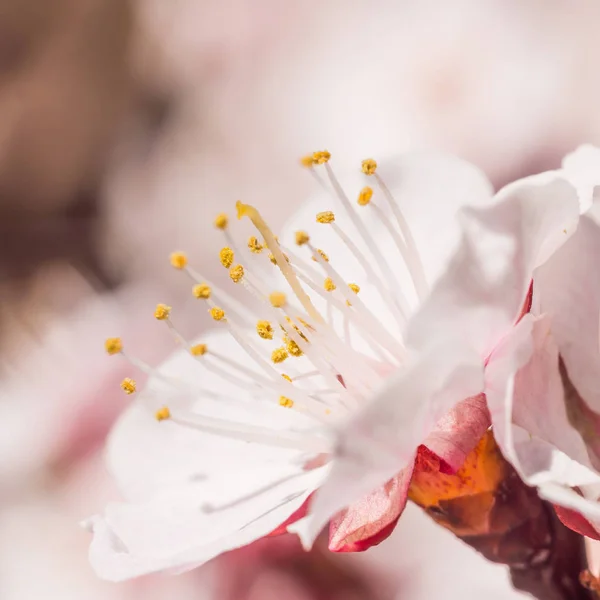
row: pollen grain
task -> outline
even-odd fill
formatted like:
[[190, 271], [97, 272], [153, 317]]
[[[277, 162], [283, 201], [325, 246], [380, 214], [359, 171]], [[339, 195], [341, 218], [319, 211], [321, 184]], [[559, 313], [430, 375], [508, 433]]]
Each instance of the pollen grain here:
[[186, 253], [179, 252], [173, 252], [170, 256], [170, 262], [173, 267], [177, 269], [184, 269], [187, 265], [188, 261]]
[[287, 349], [284, 347], [280, 347], [273, 350], [271, 357], [273, 363], [277, 364], [281, 363], [287, 359], [289, 355]]
[[133, 379], [129, 378], [125, 378], [121, 383], [120, 385], [122, 390], [128, 395], [130, 395], [136, 392], [136, 383]]
[[258, 320], [256, 327], [257, 334], [263, 339], [269, 340], [273, 339], [273, 328], [270, 322], [265, 320]]
[[206, 299], [210, 298], [211, 294], [211, 290], [210, 286], [205, 283], [193, 285], [192, 292], [195, 297], [199, 299]]
[[169, 408], [167, 406], [163, 406], [163, 407], [157, 410], [155, 414], [155, 417], [158, 422], [170, 419], [171, 415]]
[[190, 353], [194, 356], [203, 356], [207, 351], [207, 345], [203, 343], [199, 343], [194, 345], [190, 347]]
[[225, 247], [220, 250], [219, 256], [221, 264], [225, 267], [229, 269], [232, 265], [234, 261], [234, 254], [233, 250], [229, 247]]
[[169, 316], [172, 309], [171, 307], [165, 304], [158, 304], [155, 309], [154, 316], [157, 320], [168, 320]]
[[223, 230], [227, 228], [229, 219], [227, 214], [223, 213], [220, 213], [215, 217], [214, 224], [216, 228]]
[[215, 306], [216, 307], [212, 307], [209, 311], [211, 317], [216, 321], [220, 321], [224, 319], [225, 318], [225, 314], [224, 310], [220, 308]]
[[335, 214], [331, 211], [326, 211], [322, 212], [318, 212], [316, 216], [316, 220], [318, 223], [327, 224], [331, 223], [335, 221]]
[[113, 355], [117, 354], [121, 352], [123, 348], [123, 344], [121, 338], [117, 337], [107, 338], [105, 341], [105, 350], [109, 355]]
[[367, 175], [370, 176], [375, 174], [377, 167], [377, 162], [373, 159], [369, 158], [362, 161], [362, 172]]
[[360, 192], [357, 201], [358, 205], [365, 206], [369, 204], [372, 198], [373, 194], [373, 190], [370, 186], [365, 186]]
[[279, 405], [286, 408], [292, 408], [294, 405], [294, 401], [287, 397], [282, 395], [279, 399]]

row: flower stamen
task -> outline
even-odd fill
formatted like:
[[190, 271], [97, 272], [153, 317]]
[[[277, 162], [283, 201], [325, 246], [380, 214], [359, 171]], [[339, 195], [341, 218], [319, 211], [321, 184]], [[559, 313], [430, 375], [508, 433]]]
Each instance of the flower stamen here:
[[248, 241], [248, 247], [251, 252], [257, 254], [262, 252], [264, 248], [264, 247], [255, 236], [251, 236]]
[[228, 269], [232, 266], [235, 256], [234, 251], [230, 247], [226, 246], [221, 249], [219, 253], [220, 263], [221, 261], [222, 266]]
[[130, 378], [125, 378], [120, 384], [123, 391], [128, 395], [130, 395], [136, 392], [137, 386], [136, 381]]
[[123, 349], [123, 344], [121, 338], [117, 337], [107, 338], [105, 342], [105, 350], [109, 355], [113, 355], [121, 353]]
[[395, 200], [386, 184], [383, 181], [379, 174], [373, 173], [377, 183], [384, 196], [387, 199], [404, 239], [407, 251], [405, 259], [408, 268], [414, 283], [415, 289], [420, 300], [424, 299], [428, 292], [428, 286], [423, 265], [413, 236], [410, 228], [398, 204]]
[[395, 274], [391, 268], [389, 262], [383, 255], [379, 247], [370, 234], [362, 219], [358, 217], [347, 196], [336, 177], [330, 165], [326, 163], [325, 170], [335, 194], [342, 204], [346, 213], [371, 253], [375, 257], [376, 261], [384, 276], [391, 282], [395, 282], [396, 288], [401, 289]]
[[167, 406], [163, 406], [163, 407], [157, 410], [155, 414], [155, 416], [156, 420], [160, 422], [161, 421], [170, 419], [171, 417], [170, 409]]
[[273, 328], [270, 322], [265, 320], [261, 320], [257, 322], [256, 329], [258, 335], [263, 339], [269, 340], [273, 339], [274, 331], [273, 333]]

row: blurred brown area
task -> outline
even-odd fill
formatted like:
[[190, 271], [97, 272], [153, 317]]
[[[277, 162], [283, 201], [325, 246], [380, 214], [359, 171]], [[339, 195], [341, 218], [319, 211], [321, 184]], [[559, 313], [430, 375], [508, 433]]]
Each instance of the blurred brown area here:
[[0, 314], [4, 314], [0, 326], [5, 333], [10, 321], [25, 312], [35, 296], [45, 296], [53, 285], [47, 271], [40, 275], [38, 269], [45, 266], [57, 274], [67, 264], [73, 265], [100, 285], [107, 283], [94, 250], [99, 207], [98, 198], [103, 170], [124, 118], [133, 103], [135, 92], [128, 59], [133, 27], [132, 6], [125, 0], [0, 0]]
[[131, 5], [124, 0], [0, 0], [0, 281], [3, 287], [13, 278], [25, 280], [41, 262], [67, 259], [86, 269], [98, 270], [93, 250], [94, 224], [98, 209], [98, 188], [109, 151], [132, 99], [132, 80], [127, 59], [133, 24]]

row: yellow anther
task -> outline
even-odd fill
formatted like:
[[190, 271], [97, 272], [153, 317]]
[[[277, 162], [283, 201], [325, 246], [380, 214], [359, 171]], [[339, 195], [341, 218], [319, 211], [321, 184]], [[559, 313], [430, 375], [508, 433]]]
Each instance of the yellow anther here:
[[321, 212], [316, 215], [316, 221], [319, 223], [327, 224], [331, 223], [335, 221], [335, 216], [333, 212], [331, 211], [324, 211], [326, 212]]
[[358, 197], [357, 202], [360, 206], [365, 206], [369, 204], [373, 195], [373, 191], [371, 187], [365, 186], [360, 192]]
[[304, 167], [309, 168], [313, 166], [313, 155], [304, 155], [300, 160], [300, 164]]
[[194, 356], [203, 356], [207, 351], [207, 345], [203, 343], [198, 343], [200, 344], [193, 345], [190, 349], [190, 353]]
[[299, 357], [303, 355], [303, 352], [299, 346], [295, 341], [285, 337], [284, 341], [286, 345], [287, 350], [289, 354], [295, 357]]
[[377, 162], [373, 159], [366, 159], [362, 161], [362, 172], [367, 175], [370, 176], [374, 174], [377, 168]]
[[286, 374], [281, 374], [282, 378], [283, 378], [287, 381], [291, 383], [292, 383], [292, 380], [290, 376]]
[[178, 269], [182, 269], [185, 268], [188, 262], [187, 255], [182, 252], [173, 252], [170, 256], [170, 262], [172, 266]]
[[331, 292], [335, 290], [336, 286], [331, 278], [326, 278], [324, 282], [324, 287], [326, 291]]
[[232, 249], [228, 247], [223, 247], [220, 251], [219, 255], [221, 264], [226, 268], [230, 268], [234, 261], [234, 253]]
[[[354, 283], [349, 283], [348, 286], [352, 292], [353, 291], [356, 294], [358, 294], [360, 290], [360, 286]], [[351, 302], [347, 300], [346, 301], [347, 306], [352, 306]]]
[[231, 279], [234, 283], [239, 283], [242, 279], [244, 276], [244, 270], [243, 266], [238, 264], [231, 267], [230, 272], [229, 270], [229, 275]]
[[261, 253], [264, 247], [263, 246], [255, 236], [251, 236], [248, 241], [248, 247], [252, 253]]
[[210, 314], [212, 318], [216, 321], [220, 321], [224, 319], [225, 318], [225, 314], [224, 310], [218, 307], [212, 307], [209, 311]]
[[206, 299], [210, 298], [211, 294], [211, 290], [210, 286], [205, 283], [193, 285], [192, 292], [195, 297], [199, 299]]
[[301, 246], [309, 242], [310, 238], [308, 234], [306, 232], [302, 231], [297, 231], [295, 234], [295, 239], [297, 246]]
[[121, 338], [115, 337], [113, 338], [107, 338], [105, 341], [105, 348], [106, 352], [110, 355], [114, 355], [120, 353], [123, 348], [123, 344]]
[[[325, 262], [329, 262], [329, 257], [324, 251], [320, 249], [316, 249], [317, 252]], [[314, 262], [318, 262], [318, 260], [315, 255], [314, 257], [313, 255], [312, 259]]]
[[136, 392], [136, 383], [133, 379], [129, 378], [125, 378], [121, 383], [121, 388], [126, 394], [130, 395]]
[[331, 158], [331, 154], [326, 150], [322, 151], [313, 152], [312, 159], [313, 164], [323, 164], [327, 163], [330, 159]]
[[163, 406], [163, 407], [157, 410], [155, 414], [155, 417], [158, 422], [170, 419], [171, 415], [169, 408], [167, 406]]
[[294, 401], [289, 398], [284, 396], [280, 396], [279, 401], [279, 405], [286, 408], [292, 408], [294, 405]]
[[280, 347], [273, 350], [271, 357], [273, 362], [277, 364], [282, 362], [286, 360], [287, 359], [289, 355], [287, 349], [284, 347]]
[[285, 306], [287, 300], [286, 296], [283, 292], [275, 291], [270, 294], [269, 299], [270, 302], [273, 307], [278, 308]]
[[222, 229], [223, 230], [227, 228], [228, 224], [228, 215], [224, 213], [220, 213], [215, 217], [214, 224], [218, 229]]
[[258, 334], [262, 339], [266, 339], [270, 340], [273, 339], [273, 330], [272, 326], [269, 321], [263, 320], [259, 320], [256, 326], [256, 330]]
[[163, 304], [158, 304], [155, 309], [154, 316], [157, 320], [167, 320], [169, 317], [171, 311], [171, 307], [167, 305]]

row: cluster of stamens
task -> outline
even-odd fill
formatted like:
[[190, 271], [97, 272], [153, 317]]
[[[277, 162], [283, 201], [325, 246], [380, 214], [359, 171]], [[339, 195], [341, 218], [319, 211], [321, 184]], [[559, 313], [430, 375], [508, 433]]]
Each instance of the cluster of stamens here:
[[[405, 353], [400, 333], [390, 334], [390, 323], [385, 324], [361, 300], [361, 285], [344, 280], [335, 267], [335, 257], [314, 246], [308, 232], [301, 230], [294, 233], [296, 250], [281, 243], [254, 207], [237, 202], [238, 218], [249, 217], [258, 232], [239, 246], [231, 233], [228, 215], [220, 213], [213, 223], [223, 233], [226, 243], [217, 254], [221, 265], [228, 271], [229, 279], [260, 305], [259, 314], [253, 315], [247, 307], [193, 269], [185, 252], [173, 252], [170, 257], [171, 265], [192, 279], [192, 295], [205, 305], [209, 315], [219, 326], [228, 330], [246, 355], [247, 362], [238, 361], [203, 343], [191, 343], [176, 329], [171, 316], [172, 308], [165, 304], [157, 304], [154, 317], [167, 325], [178, 342], [211, 373], [229, 382], [234, 381], [246, 392], [263, 400], [271, 398], [274, 405], [303, 412], [325, 423], [331, 415], [346, 413], [360, 405], [380, 382], [382, 370], [374, 366], [379, 362], [391, 368], [401, 367]], [[330, 152], [320, 150], [300, 161], [312, 171], [325, 169], [325, 182], [315, 173], [320, 184], [330, 189], [343, 207], [368, 253], [360, 250], [355, 242], [356, 233], [348, 234], [336, 221], [336, 214], [330, 210], [316, 213], [316, 224], [328, 227], [347, 248], [363, 272], [364, 283], [373, 287], [387, 307], [397, 331], [401, 331], [407, 317], [408, 303], [400, 291], [389, 263], [339, 184], [329, 164]], [[397, 223], [397, 228], [373, 201], [374, 191], [368, 186], [361, 189], [356, 200], [357, 207], [371, 207], [388, 230], [413, 280], [416, 296], [421, 298], [426, 291], [424, 274], [410, 231], [389, 191], [377, 173], [377, 162], [369, 159], [362, 162], [362, 173], [375, 179], [383, 195], [389, 202]], [[226, 436], [228, 431], [239, 433], [240, 425], [212, 419], [209, 424], [199, 423], [197, 415], [162, 404], [155, 412], [156, 419], [205, 429], [210, 426]], [[119, 338], [108, 338], [105, 345], [108, 355], [122, 354], [148, 375], [160, 377], [160, 372], [127, 355]], [[278, 268], [289, 286], [289, 290], [270, 289], [267, 283], [272, 263]], [[136, 393], [136, 382], [128, 377], [120, 385], [127, 394]], [[270, 435], [248, 425], [246, 432], [249, 439]], [[343, 332], [332, 323], [334, 312], [341, 317]], [[356, 348], [351, 338], [351, 329], [361, 335]], [[283, 363], [291, 364], [286, 374], [277, 370]], [[310, 448], [323, 443], [315, 437]], [[317, 298], [325, 311], [316, 308]]]

